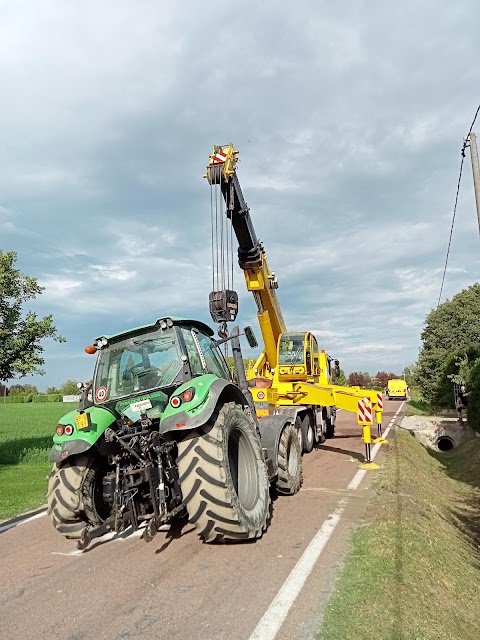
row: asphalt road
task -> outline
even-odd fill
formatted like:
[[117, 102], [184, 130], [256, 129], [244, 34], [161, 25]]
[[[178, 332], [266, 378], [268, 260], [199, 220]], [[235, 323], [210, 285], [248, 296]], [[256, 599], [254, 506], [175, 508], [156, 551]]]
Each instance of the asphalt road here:
[[[74, 542], [66, 540], [53, 529], [48, 516], [40, 516], [0, 534], [0, 638], [7, 640], [85, 640], [96, 639], [129, 640], [150, 638], [176, 640], [248, 640], [252, 638], [305, 639], [313, 637], [345, 551], [352, 526], [361, 518], [374, 470], [367, 473], [364, 479], [357, 475], [359, 462], [363, 460], [363, 445], [355, 416], [338, 412], [336, 437], [304, 457], [304, 486], [296, 496], [275, 499], [272, 522], [263, 538], [251, 544], [208, 545], [201, 542], [191, 525], [160, 533], [148, 544], [136, 536], [96, 541], [83, 553], [78, 552]], [[323, 528], [331, 529], [334, 523], [334, 532], [323, 540], [324, 547], [311, 572], [296, 568], [302, 587], [290, 610], [275, 598], [301, 557], [310, 553], [312, 538], [322, 536]], [[401, 403], [386, 401], [383, 427], [389, 424]], [[271, 619], [264, 630], [256, 626], [268, 610]], [[338, 522], [331, 517], [342, 504]], [[381, 464], [383, 448], [376, 461]]]

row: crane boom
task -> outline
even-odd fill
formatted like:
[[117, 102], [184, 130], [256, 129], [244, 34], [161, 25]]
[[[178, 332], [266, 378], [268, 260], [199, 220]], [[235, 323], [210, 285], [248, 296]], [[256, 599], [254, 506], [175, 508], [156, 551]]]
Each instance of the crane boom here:
[[[294, 418], [303, 442], [304, 451], [311, 451], [315, 440], [321, 444], [326, 437], [334, 437], [336, 407], [360, 414], [360, 402], [374, 409], [379, 437], [382, 432], [381, 426], [383, 403], [381, 396], [374, 390], [344, 387], [332, 384], [332, 362], [339, 371], [339, 363], [319, 348], [316, 338], [310, 331], [287, 332], [276, 293], [278, 282], [274, 272], [270, 271], [263, 245], [257, 238], [248, 207], [244, 199], [236, 172], [237, 152], [231, 144], [224, 146], [214, 146], [205, 175], [211, 186], [219, 188], [226, 205], [226, 215], [230, 221], [238, 243], [238, 258], [245, 277], [247, 289], [252, 292], [257, 306], [257, 314], [265, 348], [254, 366], [249, 368], [247, 378], [255, 383], [251, 390], [257, 416], [261, 418], [281, 413]], [[236, 315], [238, 307], [237, 292], [224, 288], [224, 277], [222, 281], [223, 289], [210, 293], [210, 309], [213, 320], [225, 323]], [[370, 461], [370, 428], [367, 424], [364, 428], [364, 440], [366, 448], [366, 460]], [[213, 257], [213, 210], [212, 206], [212, 253]]]
[[236, 172], [237, 152], [231, 144], [227, 146], [215, 146], [209, 160], [206, 177], [211, 185], [219, 185], [226, 204], [226, 215], [231, 221], [238, 244], [238, 255], [239, 265], [243, 270], [248, 290], [252, 292], [257, 306], [257, 314], [265, 347], [255, 366], [258, 375], [271, 377], [271, 372], [277, 365], [277, 345], [280, 337], [286, 330], [276, 291], [278, 284], [275, 273], [270, 271], [263, 246], [257, 238], [249, 210], [244, 198]]

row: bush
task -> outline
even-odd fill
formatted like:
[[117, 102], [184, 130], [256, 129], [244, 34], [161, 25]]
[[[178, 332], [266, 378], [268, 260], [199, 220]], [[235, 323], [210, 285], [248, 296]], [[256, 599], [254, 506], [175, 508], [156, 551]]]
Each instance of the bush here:
[[470, 371], [469, 382], [468, 411], [467, 409], [468, 423], [480, 433], [480, 362], [477, 362]]
[[436, 406], [444, 408], [455, 408], [454, 383], [468, 385], [472, 368], [480, 358], [480, 348], [477, 344], [461, 350], [457, 350], [453, 352], [445, 358], [445, 362], [435, 390], [435, 394], [433, 398], [432, 403]]
[[33, 396], [31, 401], [35, 403], [52, 402], [62, 402], [63, 398], [61, 394], [41, 394]]

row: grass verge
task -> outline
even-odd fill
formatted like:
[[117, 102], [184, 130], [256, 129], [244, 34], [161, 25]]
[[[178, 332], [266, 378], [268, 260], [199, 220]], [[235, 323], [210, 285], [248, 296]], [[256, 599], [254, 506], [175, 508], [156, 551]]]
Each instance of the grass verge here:
[[414, 389], [411, 394], [410, 398], [408, 402], [406, 410], [405, 415], [409, 416], [414, 415], [434, 415], [436, 412], [435, 408], [428, 402], [422, 398], [420, 392]]
[[407, 432], [400, 431], [393, 441], [384, 466], [377, 479], [375, 496], [370, 503], [365, 523], [353, 533], [352, 546], [325, 613], [323, 624], [317, 635], [318, 640], [370, 640], [374, 638], [394, 640], [477, 640], [480, 636], [479, 594], [480, 580], [480, 447], [478, 439], [445, 454], [431, 454]]
[[48, 457], [56, 424], [60, 417], [77, 406], [77, 403], [13, 404], [0, 404], [0, 520], [36, 507], [45, 502], [46, 488], [46, 478], [51, 466]]

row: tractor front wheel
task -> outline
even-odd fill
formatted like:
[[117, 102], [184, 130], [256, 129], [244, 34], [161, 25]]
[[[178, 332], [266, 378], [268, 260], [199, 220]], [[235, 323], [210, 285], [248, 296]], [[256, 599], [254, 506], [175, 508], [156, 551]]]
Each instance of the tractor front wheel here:
[[47, 511], [51, 518], [55, 528], [68, 539], [80, 539], [83, 531], [87, 526], [95, 526], [100, 525], [108, 514], [102, 499], [102, 474], [97, 460], [91, 455], [85, 453], [70, 457], [63, 462], [54, 465], [49, 477], [47, 497]]

